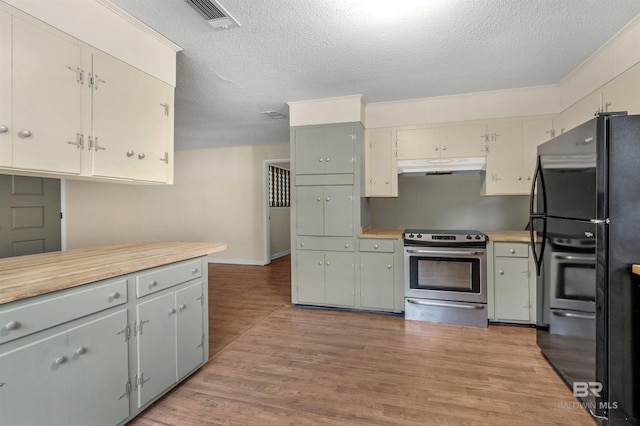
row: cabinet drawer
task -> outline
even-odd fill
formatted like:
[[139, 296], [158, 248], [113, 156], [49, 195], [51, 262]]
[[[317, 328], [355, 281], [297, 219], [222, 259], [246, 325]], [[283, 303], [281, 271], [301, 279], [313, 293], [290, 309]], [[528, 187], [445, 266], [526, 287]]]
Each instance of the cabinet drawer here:
[[525, 243], [503, 243], [496, 242], [494, 245], [494, 255], [497, 257], [518, 257], [527, 258], [529, 245]]
[[395, 240], [388, 240], [366, 239], [360, 239], [359, 242], [360, 251], [365, 252], [385, 252], [390, 253], [394, 252]]
[[57, 295], [44, 295], [37, 298], [17, 302], [10, 304], [5, 308], [0, 309], [0, 344], [88, 315], [119, 305], [127, 303], [127, 278], [120, 278], [111, 280], [89, 287], [84, 286], [73, 289], [65, 290]]
[[318, 250], [341, 251], [353, 252], [355, 247], [354, 239], [344, 238], [330, 238], [332, 239], [324, 238], [298, 238], [297, 241], [296, 248], [300, 250]]
[[178, 262], [167, 266], [155, 268], [147, 272], [141, 273], [136, 275], [136, 294], [138, 298], [148, 295], [187, 281], [198, 278], [202, 276], [201, 264], [201, 260], [190, 260], [188, 261]]

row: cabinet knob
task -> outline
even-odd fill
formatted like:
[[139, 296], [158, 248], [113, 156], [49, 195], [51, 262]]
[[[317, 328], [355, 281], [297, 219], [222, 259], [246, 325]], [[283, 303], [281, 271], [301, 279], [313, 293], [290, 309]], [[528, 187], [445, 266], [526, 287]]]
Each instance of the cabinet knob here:
[[499, 270], [499, 274], [502, 275], [504, 275], [504, 270]]
[[168, 315], [170, 316], [176, 313], [177, 312], [175, 308], [171, 308], [170, 310], [169, 308]]
[[330, 264], [330, 263], [328, 260], [326, 263], [326, 266], [329, 266]]
[[388, 264], [387, 267], [389, 269], [391, 269], [392, 265], [391, 267], [391, 264]]
[[323, 162], [324, 161], [323, 158], [319, 158], [319, 162]]
[[446, 150], [446, 146], [443, 146], [442, 149], [443, 151]]
[[349, 248], [349, 244], [347, 242], [345, 245], [345, 248]]
[[6, 323], [3, 328], [8, 331], [14, 330], [20, 327], [20, 323], [16, 321], [10, 321]]
[[68, 359], [64, 356], [60, 356], [54, 360], [54, 364], [56, 365], [60, 365], [65, 363], [67, 360]]
[[25, 139], [23, 138], [28, 138], [32, 136], [32, 132], [27, 129], [21, 130], [18, 134], [19, 137]]
[[186, 309], [186, 304], [181, 304], [180, 306], [179, 304], [178, 311], [181, 312], [185, 309]]
[[513, 254], [515, 254], [516, 250], [515, 252], [515, 249], [510, 249], [510, 253]]
[[6, 125], [0, 125], [0, 134], [7, 133], [9, 129], [8, 128]]
[[112, 301], [119, 298], [120, 296], [121, 295], [117, 292], [113, 292], [108, 295], [108, 300], [111, 301]]
[[126, 154], [127, 157], [132, 157], [134, 154], [134, 152], [130, 150], [131, 151], [127, 151]]
[[330, 158], [326, 158], [326, 160], [324, 161], [329, 162], [330, 160]]
[[326, 201], [329, 202], [330, 201], [330, 197], [326, 197]]
[[522, 180], [522, 177], [520, 176], [518, 176], [517, 180], [520, 181]]
[[321, 197], [318, 197], [317, 200], [319, 203], [321, 201]]
[[434, 151], [438, 151], [439, 149], [438, 145], [437, 147], [436, 145], [434, 148]]
[[148, 288], [150, 289], [157, 285], [158, 284], [157, 281], [153, 280], [150, 283], [149, 281]]
[[299, 244], [301, 245], [299, 246], [304, 247], [305, 245], [305, 243], [303, 242]]
[[323, 264], [323, 262], [321, 261], [318, 263], [321, 267]]
[[198, 273], [199, 269], [197, 268], [193, 268], [191, 272], [192, 272], [192, 275], [194, 275]]
[[76, 356], [79, 356], [87, 352], [87, 348], [83, 346], [82, 346], [78, 348], [77, 348], [75, 352], [74, 352]]
[[139, 155], [138, 153], [138, 158], [141, 160], [145, 158], [145, 154], [144, 153], [140, 153]]
[[528, 175], [526, 178], [527, 181], [530, 181], [531, 179], [530, 175], [529, 177]]
[[385, 183], [388, 184], [391, 182], [388, 180], [386, 180]]
[[378, 244], [374, 244], [374, 249], [378, 249], [379, 247], [379, 245]]

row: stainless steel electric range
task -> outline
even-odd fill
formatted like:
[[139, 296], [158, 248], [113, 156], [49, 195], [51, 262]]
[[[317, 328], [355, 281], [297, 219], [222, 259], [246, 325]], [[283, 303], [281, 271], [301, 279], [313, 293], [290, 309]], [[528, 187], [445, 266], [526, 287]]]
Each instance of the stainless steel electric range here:
[[404, 232], [405, 292], [405, 319], [483, 327], [488, 326], [486, 255], [487, 236], [478, 231], [466, 230], [438, 230], [408, 229]]

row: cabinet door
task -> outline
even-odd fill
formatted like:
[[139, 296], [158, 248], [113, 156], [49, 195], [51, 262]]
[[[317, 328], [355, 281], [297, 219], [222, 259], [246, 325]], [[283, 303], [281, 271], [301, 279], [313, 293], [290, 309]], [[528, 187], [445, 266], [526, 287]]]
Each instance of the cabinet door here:
[[116, 59], [105, 54], [95, 52], [93, 56], [93, 77], [95, 82], [93, 86], [92, 135], [94, 139], [93, 156], [93, 174], [97, 176], [112, 177], [132, 179], [134, 175], [135, 160], [138, 154], [135, 150], [136, 141], [139, 136], [137, 130], [142, 109], [141, 105], [145, 105], [142, 92], [137, 87], [138, 80], [133, 68]]
[[82, 114], [81, 94], [83, 86], [80, 82], [81, 52], [78, 42], [65, 35], [54, 30], [32, 25], [14, 17], [13, 22], [12, 103], [13, 167], [18, 168], [78, 174], [80, 170], [81, 148], [76, 146], [77, 136], [81, 132]]
[[324, 187], [320, 186], [298, 186], [296, 189], [296, 213], [297, 235], [313, 235], [320, 236], [324, 235]]
[[356, 140], [356, 136], [352, 126], [338, 126], [323, 128], [324, 144], [325, 149], [324, 154], [324, 174], [345, 174], [354, 173], [354, 164]]
[[69, 421], [68, 405], [70, 401], [69, 394], [69, 380], [70, 359], [66, 351], [66, 334], [63, 333], [37, 341], [0, 356], [0, 420], [0, 424], [7, 425], [66, 425]]
[[324, 222], [324, 235], [329, 236], [352, 236], [354, 232], [353, 217], [354, 202], [353, 185], [342, 185], [338, 186], [324, 186], [324, 204], [323, 208]]
[[138, 386], [138, 407], [141, 407], [177, 381], [176, 362], [176, 325], [175, 316], [177, 312], [174, 293], [169, 293], [138, 304], [137, 309], [137, 322], [139, 327], [137, 339], [138, 351], [138, 361], [137, 376], [139, 381]]
[[139, 101], [137, 120], [137, 126], [131, 130], [135, 135], [134, 176], [136, 180], [159, 182], [166, 182], [168, 165], [165, 161], [165, 153], [169, 151], [168, 146], [170, 109], [173, 108], [172, 101], [170, 105], [168, 86], [152, 77], [137, 72], [137, 82], [136, 87], [137, 93], [136, 97]]
[[395, 145], [392, 136], [393, 132], [390, 130], [382, 130], [380, 131], [371, 131], [369, 147], [368, 151], [369, 155], [369, 160], [367, 164], [367, 179], [366, 183], [367, 191], [367, 196], [377, 197], [386, 196], [398, 196], [397, 187], [398, 178], [397, 173], [397, 162], [394, 150]]
[[523, 157], [523, 168], [521, 172], [523, 177], [524, 189], [525, 192], [529, 190], [535, 169], [537, 158], [537, 147], [551, 138], [554, 133], [553, 124], [553, 119], [542, 119], [523, 122], [523, 149], [522, 153]]
[[325, 274], [326, 296], [326, 303], [330, 305], [343, 306], [351, 307], [355, 306], [355, 274], [354, 261], [355, 257], [353, 253], [325, 252]]
[[413, 129], [397, 131], [398, 155], [397, 159], [415, 159], [440, 158], [440, 130], [436, 128], [428, 129]]
[[360, 253], [360, 305], [362, 308], [394, 310], [394, 254]]
[[11, 85], [11, 68], [12, 46], [11, 37], [12, 17], [8, 14], [0, 11], [0, 167], [11, 167], [12, 159], [12, 126]]
[[519, 259], [501, 258], [496, 258], [494, 263], [495, 271], [495, 316], [497, 320], [512, 320], [529, 321], [530, 317], [529, 312], [530, 307], [529, 290], [529, 278], [528, 259], [523, 258]]
[[324, 173], [325, 157], [324, 136], [323, 134], [324, 128], [317, 128], [303, 128], [294, 130], [295, 138], [295, 168], [296, 174], [320, 174]]
[[128, 344], [123, 334], [117, 334], [127, 325], [127, 308], [87, 323], [68, 332], [69, 379], [71, 396], [68, 401], [74, 401], [68, 405], [70, 414], [70, 424], [81, 426], [93, 424], [114, 425], [119, 423], [129, 416], [129, 400], [125, 395], [127, 382], [129, 377], [128, 362]]
[[299, 303], [323, 304], [325, 301], [325, 282], [324, 253], [316, 251], [297, 250], [297, 298]]
[[640, 66], [634, 66], [618, 76], [608, 83], [602, 88], [604, 103], [603, 107], [606, 112], [626, 111], [631, 115], [640, 113]]
[[522, 159], [522, 122], [505, 122], [493, 124], [490, 128], [490, 133], [489, 152], [487, 156], [486, 185], [486, 194], [519, 194], [523, 192]]
[[204, 362], [203, 305], [203, 297], [202, 282], [198, 282], [176, 292], [177, 320], [177, 368], [178, 380], [180, 380], [197, 367]]
[[472, 125], [466, 125], [446, 127], [440, 128], [440, 145], [441, 157], [476, 157], [485, 155], [486, 134], [487, 129], [485, 124], [474, 124]]

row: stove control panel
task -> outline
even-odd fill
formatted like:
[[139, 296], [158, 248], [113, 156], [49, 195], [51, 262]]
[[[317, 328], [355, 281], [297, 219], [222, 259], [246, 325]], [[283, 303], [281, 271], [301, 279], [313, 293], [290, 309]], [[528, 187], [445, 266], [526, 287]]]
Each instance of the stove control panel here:
[[472, 242], [477, 243], [482, 243], [488, 241], [488, 237], [485, 235], [478, 231], [443, 231], [421, 230], [413, 230], [407, 229], [404, 233], [404, 240], [427, 243], [429, 242], [440, 243], [463, 244]]

